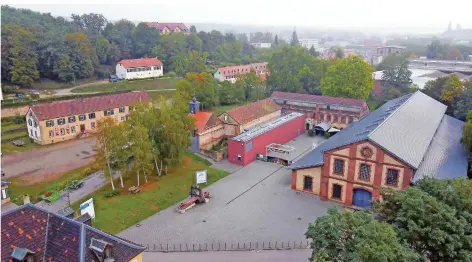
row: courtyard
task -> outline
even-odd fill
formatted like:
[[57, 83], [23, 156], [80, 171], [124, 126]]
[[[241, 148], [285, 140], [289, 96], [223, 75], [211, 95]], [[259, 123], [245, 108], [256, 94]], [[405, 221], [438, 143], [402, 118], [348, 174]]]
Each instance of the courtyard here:
[[[291, 241], [305, 241], [304, 234], [307, 230], [308, 224], [315, 221], [317, 217], [324, 215], [333, 203], [322, 201], [316, 196], [297, 192], [291, 190], [291, 172], [283, 166], [261, 161], [256, 161], [244, 167], [240, 167], [224, 161], [214, 165], [213, 167], [226, 170], [233, 173], [210, 186], [204, 189], [213, 195], [209, 203], [196, 206], [183, 214], [177, 214], [175, 205], [160, 212], [119, 233], [118, 236], [144, 245], [175, 244], [208, 244], [222, 242], [229, 243]], [[323, 137], [310, 137], [304, 134], [287, 144], [296, 148], [292, 153], [299, 157], [310, 151], [313, 145], [324, 141]]]

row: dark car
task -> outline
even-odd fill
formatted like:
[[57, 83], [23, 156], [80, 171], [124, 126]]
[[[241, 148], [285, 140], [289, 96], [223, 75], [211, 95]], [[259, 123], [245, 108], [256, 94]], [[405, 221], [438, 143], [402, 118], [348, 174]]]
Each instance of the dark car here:
[[118, 82], [122, 79], [119, 78], [115, 75], [110, 75], [109, 80], [109, 82]]

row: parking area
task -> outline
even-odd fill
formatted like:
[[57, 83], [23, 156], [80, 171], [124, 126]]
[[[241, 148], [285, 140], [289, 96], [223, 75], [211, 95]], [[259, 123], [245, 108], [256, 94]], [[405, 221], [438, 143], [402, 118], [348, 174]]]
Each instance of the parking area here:
[[[237, 170], [232, 174], [205, 189], [212, 193], [213, 197], [209, 203], [196, 206], [182, 215], [175, 211], [176, 206], [167, 209], [118, 234], [120, 236], [144, 245], [164, 244], [190, 244], [228, 242], [226, 243], [276, 241], [299, 241], [305, 239], [304, 235], [310, 222], [315, 221], [317, 217], [324, 215], [333, 203], [322, 201], [316, 196], [297, 192], [291, 190], [291, 171], [278, 164], [256, 161], [243, 168], [237, 167], [227, 162], [217, 163], [216, 167], [228, 170]], [[313, 143], [323, 142], [324, 138], [303, 135], [287, 144], [295, 147], [297, 154], [302, 155], [306, 153], [313, 147]]]

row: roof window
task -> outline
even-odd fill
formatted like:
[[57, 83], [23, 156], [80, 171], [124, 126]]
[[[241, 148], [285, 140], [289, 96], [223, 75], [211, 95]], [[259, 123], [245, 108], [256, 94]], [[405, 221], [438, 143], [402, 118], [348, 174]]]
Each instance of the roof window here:
[[12, 252], [11, 257], [14, 260], [12, 261], [21, 262], [34, 262], [34, 256], [32, 256], [36, 253], [26, 248], [21, 248], [15, 247]]
[[98, 239], [93, 238], [92, 237], [91, 242], [89, 247], [100, 262], [112, 262], [116, 261], [114, 260], [112, 250], [113, 252], [112, 244], [109, 243], [105, 241]]

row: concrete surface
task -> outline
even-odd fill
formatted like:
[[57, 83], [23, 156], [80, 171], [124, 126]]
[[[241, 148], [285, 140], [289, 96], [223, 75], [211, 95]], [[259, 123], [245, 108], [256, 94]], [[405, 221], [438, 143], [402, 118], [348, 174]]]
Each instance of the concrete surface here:
[[12, 202], [8, 202], [10, 203], [2, 204], [1, 207], [1, 213], [3, 213], [16, 208], [19, 206]]
[[[327, 208], [334, 205], [332, 202], [321, 201], [317, 196], [291, 191], [291, 172], [284, 167], [271, 163], [256, 161], [205, 189], [214, 195], [209, 203], [195, 206], [182, 215], [175, 211], [176, 205], [160, 212], [149, 218], [139, 223], [139, 227], [132, 226], [117, 235], [143, 245], [164, 244], [180, 244], [184, 243], [195, 244], [215, 243], [222, 242], [233, 243], [274, 241], [305, 241], [305, 233], [309, 224], [327, 212]], [[303, 154], [310, 150], [314, 141], [323, 141], [320, 137], [313, 138], [303, 135], [290, 143], [298, 147], [297, 152]], [[221, 167], [222, 163], [214, 166]]]
[[189, 261], [198, 262], [206, 262], [210, 261], [225, 262], [239, 262], [243, 261], [258, 262], [307, 262], [312, 252], [310, 249], [303, 249], [301, 250], [286, 250], [264, 251], [229, 251], [207, 252], [181, 252], [183, 253], [175, 252], [168, 253], [150, 252], [144, 252], [143, 257], [143, 261], [175, 262]]

